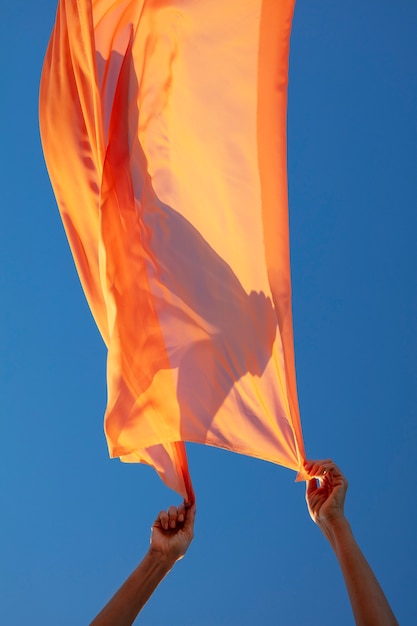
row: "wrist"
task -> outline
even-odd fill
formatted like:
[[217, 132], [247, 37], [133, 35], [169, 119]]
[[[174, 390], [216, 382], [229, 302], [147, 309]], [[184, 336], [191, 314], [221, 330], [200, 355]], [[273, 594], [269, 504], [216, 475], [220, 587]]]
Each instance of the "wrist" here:
[[332, 545], [336, 543], [339, 537], [347, 534], [351, 534], [351, 530], [350, 525], [348, 521], [344, 515], [340, 515], [332, 517], [326, 518], [317, 522], [319, 527], [323, 533]]
[[162, 570], [166, 570], [166, 574], [171, 570], [175, 563], [177, 559], [157, 549], [153, 548], [151, 546], [146, 554], [145, 559], [152, 563], [156, 566]]

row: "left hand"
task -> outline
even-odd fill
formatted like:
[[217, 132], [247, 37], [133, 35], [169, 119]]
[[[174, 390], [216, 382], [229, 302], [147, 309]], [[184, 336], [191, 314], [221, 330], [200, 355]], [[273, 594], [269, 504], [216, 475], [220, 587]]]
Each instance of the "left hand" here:
[[173, 563], [182, 558], [186, 552], [194, 536], [194, 523], [196, 512], [196, 503], [190, 505], [182, 504], [177, 507], [173, 506], [169, 507], [168, 511], [161, 511], [152, 526], [150, 544], [150, 554], [161, 556]]

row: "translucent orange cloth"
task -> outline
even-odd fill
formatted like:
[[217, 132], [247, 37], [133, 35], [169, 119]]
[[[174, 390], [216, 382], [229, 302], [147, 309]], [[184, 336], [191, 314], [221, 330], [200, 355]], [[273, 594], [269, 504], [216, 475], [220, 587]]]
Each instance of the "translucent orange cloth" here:
[[55, 25], [44, 63], [40, 94], [40, 125], [45, 158], [72, 252], [89, 305], [108, 349], [108, 404], [105, 417], [105, 429], [111, 457], [152, 464], [166, 483], [188, 499], [194, 499], [183, 441], [190, 441], [217, 446], [284, 465], [302, 473], [304, 454], [296, 391], [291, 306], [286, 165], [286, 111], [289, 43], [294, 0], [66, 0], [60, 0]]

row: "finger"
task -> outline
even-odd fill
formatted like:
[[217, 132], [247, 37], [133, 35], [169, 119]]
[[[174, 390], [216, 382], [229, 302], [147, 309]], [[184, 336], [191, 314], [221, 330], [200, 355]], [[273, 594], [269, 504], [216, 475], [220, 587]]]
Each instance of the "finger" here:
[[322, 460], [307, 460], [304, 465], [305, 468], [311, 478], [316, 477], [320, 475], [324, 466], [333, 462], [329, 459]]
[[348, 483], [345, 478], [341, 471], [335, 463], [331, 462], [323, 465], [320, 469], [321, 472], [320, 479], [321, 484], [327, 484], [333, 488], [336, 484]]
[[169, 527], [172, 529], [176, 529], [177, 519], [177, 507], [173, 506], [170, 506], [168, 510], [169, 523]]
[[313, 461], [309, 462], [308, 471], [310, 475], [321, 479], [327, 474], [331, 474], [336, 477], [337, 476], [343, 476], [340, 470], [336, 465], [331, 459], [321, 460]]
[[184, 504], [180, 504], [178, 507], [177, 514], [177, 518], [180, 523], [184, 522], [186, 514], [185, 506]]
[[194, 534], [194, 525], [196, 513], [196, 504], [195, 502], [186, 510], [186, 514], [184, 526], [184, 530], [193, 538]]
[[309, 459], [311, 460], [306, 460], [304, 463], [304, 467], [308, 467], [317, 466], [329, 463], [333, 463], [333, 460], [331, 459], [319, 459], [313, 460]]
[[344, 478], [344, 476], [342, 472], [338, 466], [334, 463], [332, 465], [332, 469], [331, 471], [334, 477], [340, 477]]
[[169, 526], [169, 519], [168, 514], [165, 510], [161, 511], [160, 512], [156, 520], [156, 526], [158, 522], [159, 522], [161, 526], [164, 530], [168, 530]]
[[317, 484], [316, 477], [312, 479], [307, 481], [306, 484], [306, 498], [309, 499], [312, 497], [317, 490]]

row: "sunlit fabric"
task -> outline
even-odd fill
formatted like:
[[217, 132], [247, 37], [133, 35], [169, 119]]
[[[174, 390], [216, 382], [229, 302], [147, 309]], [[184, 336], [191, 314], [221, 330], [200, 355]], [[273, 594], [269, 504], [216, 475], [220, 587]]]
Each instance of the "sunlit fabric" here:
[[184, 444], [188, 441], [212, 445], [275, 462], [302, 473], [304, 454], [296, 391], [291, 307], [286, 164], [286, 111], [289, 42], [294, 0], [147, 0], [60, 0], [55, 25], [44, 64], [40, 95], [40, 123], [45, 158], [81, 282], [93, 314], [108, 349], [108, 404], [105, 417], [105, 429], [111, 457], [152, 464], [166, 483], [187, 498], [193, 497]]

